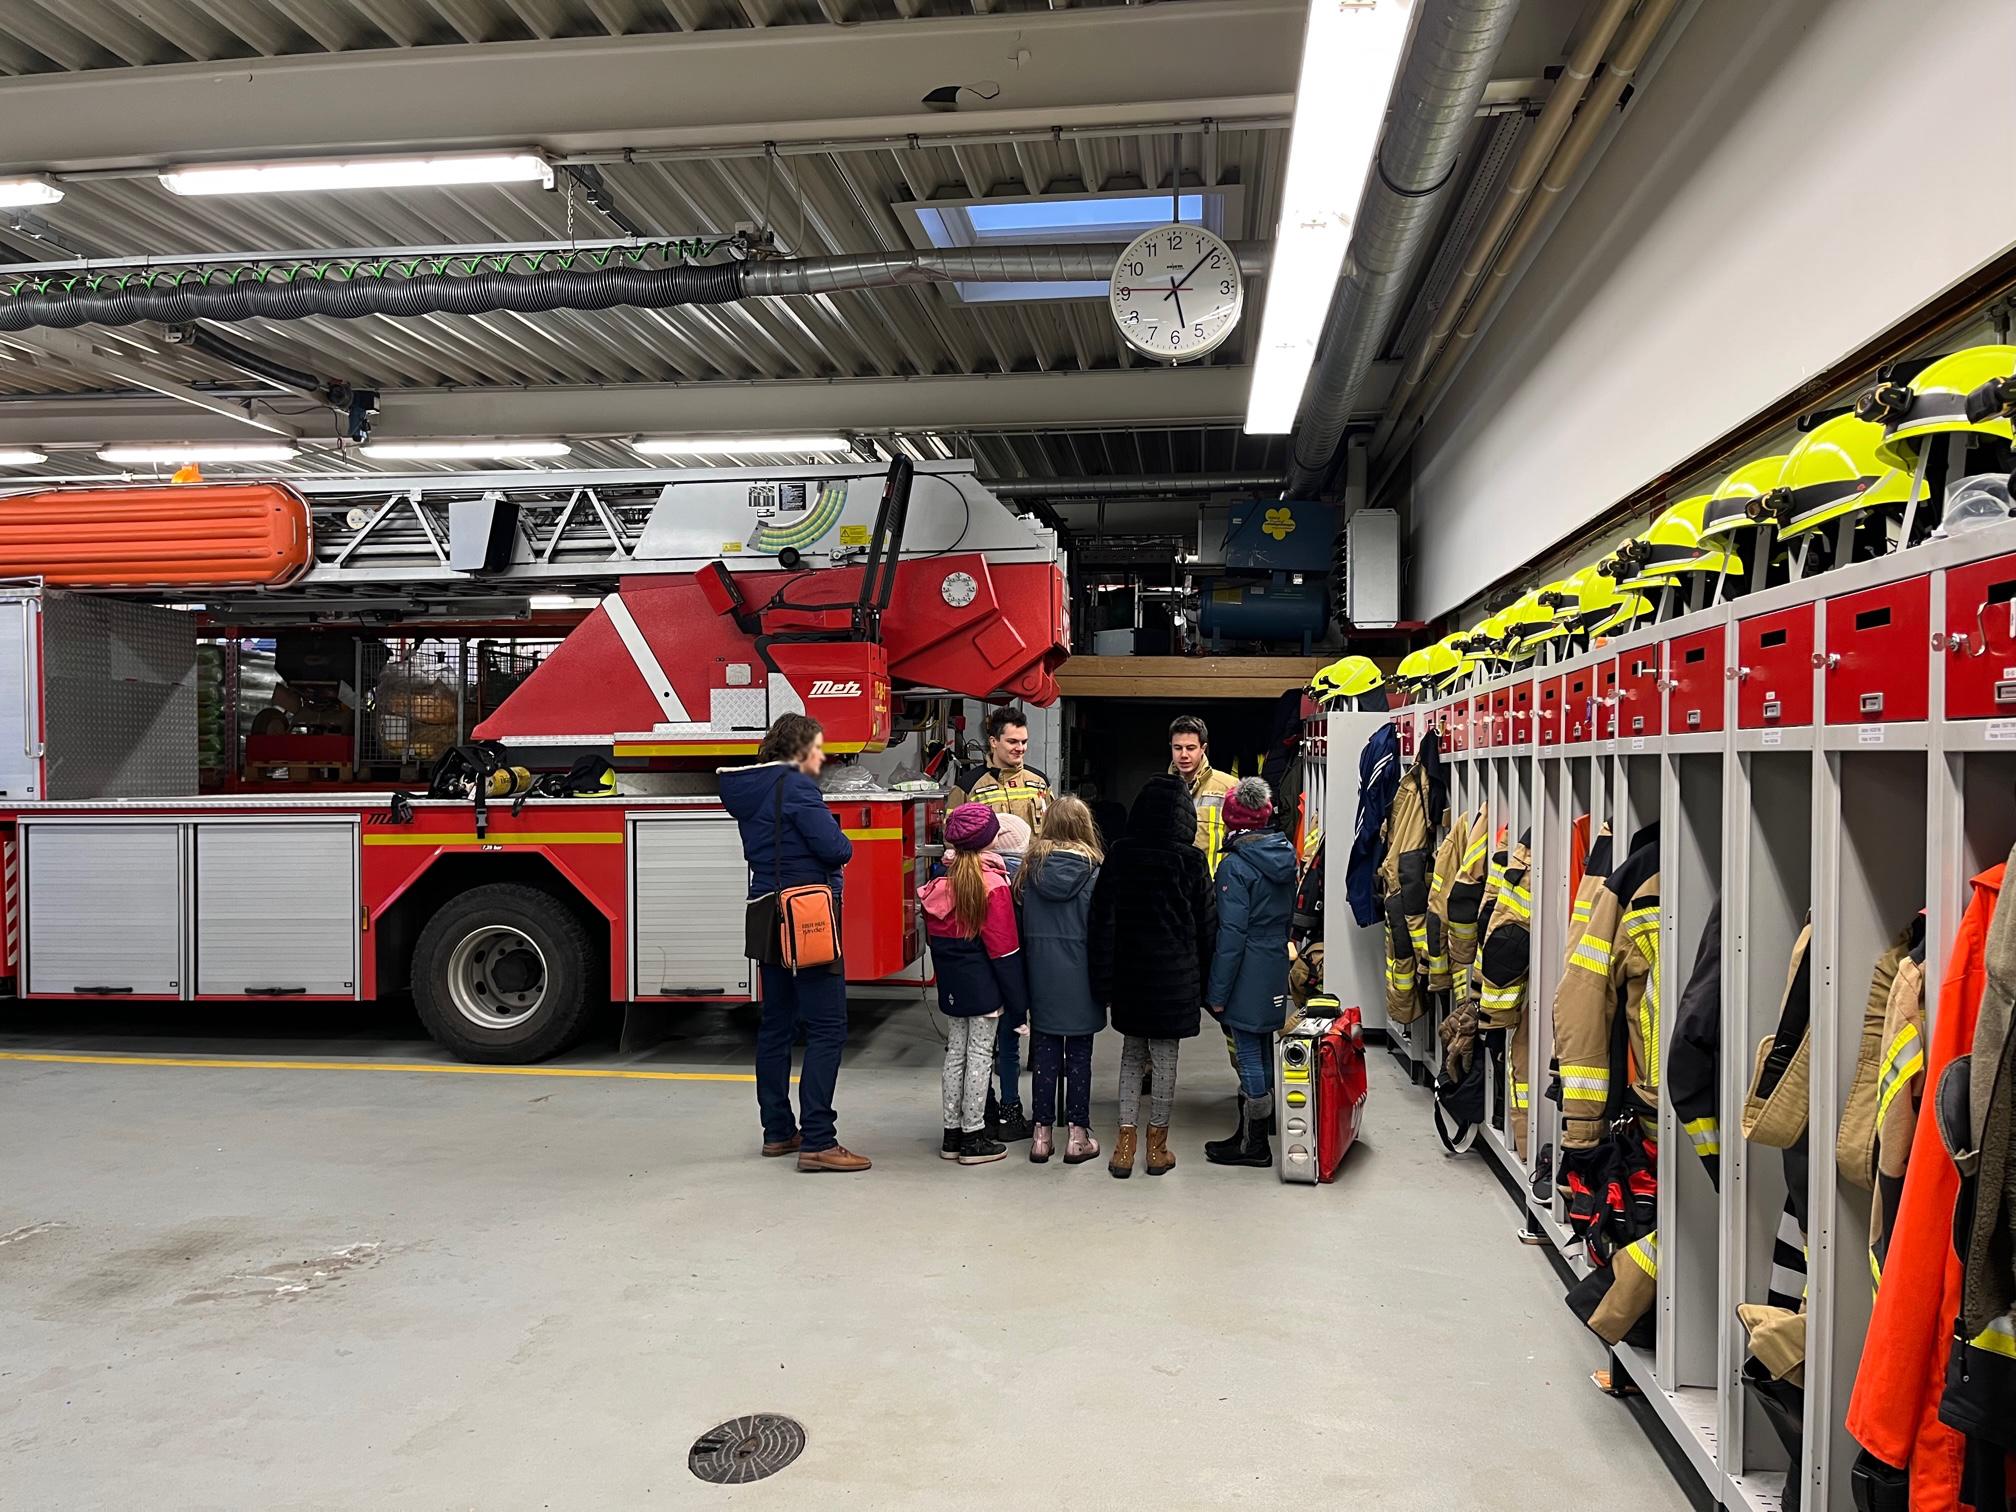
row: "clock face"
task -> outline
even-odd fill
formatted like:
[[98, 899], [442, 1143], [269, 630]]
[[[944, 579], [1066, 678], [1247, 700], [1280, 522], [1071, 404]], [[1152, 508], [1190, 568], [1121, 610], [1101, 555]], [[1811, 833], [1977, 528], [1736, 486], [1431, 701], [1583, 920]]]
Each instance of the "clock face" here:
[[1243, 306], [1243, 282], [1235, 255], [1222, 239], [1200, 226], [1168, 225], [1141, 234], [1122, 252], [1111, 277], [1109, 308], [1122, 337], [1138, 351], [1165, 362], [1180, 362], [1205, 355], [1221, 344], [1236, 326]]

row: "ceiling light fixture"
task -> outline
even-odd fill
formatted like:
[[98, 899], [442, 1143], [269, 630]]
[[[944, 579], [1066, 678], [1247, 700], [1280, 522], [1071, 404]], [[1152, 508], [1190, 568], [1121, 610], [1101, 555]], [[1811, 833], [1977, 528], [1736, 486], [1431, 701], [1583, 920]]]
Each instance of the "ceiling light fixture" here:
[[39, 465], [47, 461], [46, 454], [35, 450], [19, 449], [0, 449], [0, 466], [30, 466]]
[[329, 191], [524, 182], [536, 182], [550, 189], [554, 182], [554, 167], [536, 152], [517, 151], [442, 155], [418, 158], [406, 157], [285, 161], [184, 166], [160, 172], [160, 181], [170, 192], [186, 196]]
[[188, 463], [266, 462], [287, 460], [297, 456], [295, 447], [275, 444], [187, 442], [150, 444], [108, 445], [96, 453], [99, 460], [116, 464], [154, 464], [177, 465]]
[[445, 460], [454, 459], [527, 459], [560, 457], [570, 454], [571, 446], [564, 441], [502, 438], [493, 440], [447, 441], [390, 441], [369, 443], [360, 448], [362, 456], [374, 459]]
[[1375, 159], [1386, 107], [1418, 5], [1409, 0], [1340, 4], [1335, 0], [1310, 0], [1276, 237], [1272, 252], [1244, 431], [1254, 434], [1285, 434], [1292, 430], [1328, 310], [1349, 249], [1360, 200]]
[[853, 446], [848, 438], [840, 436], [795, 436], [777, 437], [740, 436], [736, 437], [641, 439], [633, 443], [636, 450], [644, 454], [683, 457], [799, 454], [806, 455], [851, 453]]
[[0, 207], [17, 207], [56, 203], [64, 198], [64, 191], [45, 178], [30, 177], [0, 178]]

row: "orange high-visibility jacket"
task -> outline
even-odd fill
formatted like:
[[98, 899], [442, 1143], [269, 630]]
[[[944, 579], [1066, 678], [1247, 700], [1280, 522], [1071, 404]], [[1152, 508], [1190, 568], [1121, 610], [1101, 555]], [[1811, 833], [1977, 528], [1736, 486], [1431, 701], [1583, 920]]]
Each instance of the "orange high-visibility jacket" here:
[[[1845, 1425], [1857, 1442], [1884, 1462], [1909, 1470], [1911, 1512], [1958, 1512], [1965, 1451], [1964, 1437], [1939, 1421], [1938, 1410], [1962, 1284], [1962, 1269], [1952, 1239], [1959, 1176], [1941, 1141], [1935, 1118], [1923, 1117], [1916, 1125], [1897, 1217]], [[1997, 865], [1972, 878], [1972, 895], [1947, 960], [1934, 1019], [1925, 1086], [1935, 1088], [1945, 1067], [1970, 1048], [1986, 981], [1985, 942], [2003, 880], [2004, 865]]]

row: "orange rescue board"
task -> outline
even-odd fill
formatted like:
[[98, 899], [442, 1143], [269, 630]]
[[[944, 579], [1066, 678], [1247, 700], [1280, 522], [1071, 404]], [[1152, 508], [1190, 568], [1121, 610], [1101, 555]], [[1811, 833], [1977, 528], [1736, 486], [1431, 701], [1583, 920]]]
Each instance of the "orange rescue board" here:
[[310, 561], [312, 538], [308, 505], [301, 495], [279, 483], [197, 484], [51, 490], [0, 497], [0, 577], [40, 576], [51, 586], [78, 588], [242, 587], [279, 585], [295, 577]]

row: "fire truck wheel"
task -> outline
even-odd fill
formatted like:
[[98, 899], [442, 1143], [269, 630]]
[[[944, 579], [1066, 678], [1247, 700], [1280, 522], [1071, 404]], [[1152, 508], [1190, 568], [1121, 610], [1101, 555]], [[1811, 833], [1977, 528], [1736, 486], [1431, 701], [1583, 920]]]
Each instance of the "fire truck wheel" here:
[[587, 933], [573, 913], [549, 893], [521, 884], [493, 884], [473, 889], [444, 903], [422, 930], [415, 949], [412, 978], [417, 1010], [431, 1035], [461, 1058], [474, 1062], [527, 1063], [545, 1059], [573, 1045], [590, 1026], [590, 990], [594, 977], [594, 953]]

